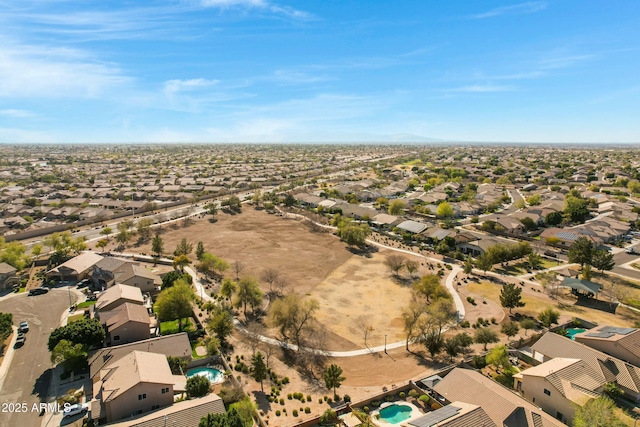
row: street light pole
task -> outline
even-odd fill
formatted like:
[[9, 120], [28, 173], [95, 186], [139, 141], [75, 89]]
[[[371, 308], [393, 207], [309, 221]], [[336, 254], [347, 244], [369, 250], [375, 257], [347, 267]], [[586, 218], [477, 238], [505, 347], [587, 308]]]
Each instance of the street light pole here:
[[384, 349], [385, 354], [387, 354], [387, 347], [386, 349], [387, 341], [387, 334], [385, 334]]

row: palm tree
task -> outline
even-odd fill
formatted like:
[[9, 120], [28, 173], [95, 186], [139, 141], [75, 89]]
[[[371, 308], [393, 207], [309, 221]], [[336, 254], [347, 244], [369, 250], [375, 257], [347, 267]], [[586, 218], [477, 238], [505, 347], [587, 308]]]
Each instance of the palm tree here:
[[325, 382], [326, 388], [333, 388], [334, 396], [336, 395], [336, 388], [339, 388], [341, 384], [346, 378], [342, 376], [343, 370], [338, 366], [332, 363], [325, 371], [323, 374], [323, 378]]

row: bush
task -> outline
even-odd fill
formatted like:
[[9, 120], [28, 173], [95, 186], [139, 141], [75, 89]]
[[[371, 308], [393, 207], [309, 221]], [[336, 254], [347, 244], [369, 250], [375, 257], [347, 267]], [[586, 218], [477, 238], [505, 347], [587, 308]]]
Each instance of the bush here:
[[319, 398], [318, 401], [319, 404], [322, 404], [323, 403], [323, 399], [321, 398]]
[[309, 407], [305, 407], [304, 412], [307, 414], [311, 413], [311, 408]]
[[412, 389], [409, 392], [409, 396], [413, 398], [417, 398], [419, 395], [419, 394], [416, 390]]
[[345, 394], [343, 398], [344, 401], [348, 403], [349, 402], [351, 402], [351, 399], [349, 395]]
[[378, 407], [380, 406], [380, 401], [375, 400], [377, 401], [372, 401], [371, 404], [372, 406], [377, 408]]
[[285, 399], [281, 398], [279, 400], [280, 405], [284, 406], [285, 404], [284, 400]]
[[281, 411], [280, 410], [276, 410], [275, 415], [279, 417], [281, 415]]
[[363, 409], [364, 412], [368, 413], [370, 409], [368, 406], [364, 406]]
[[424, 394], [423, 394], [417, 399], [421, 402], [425, 404], [429, 404], [428, 403], [430, 399], [428, 395]]
[[446, 264], [445, 267], [447, 270], [452, 270], [452, 266], [450, 264]]
[[463, 328], [469, 328], [470, 326], [470, 322], [467, 320], [460, 322], [460, 326]]
[[469, 296], [468, 295], [467, 300], [470, 304], [475, 305], [475, 299], [473, 297]]
[[494, 317], [491, 318], [491, 323], [493, 324], [497, 324], [496, 318]]
[[485, 357], [479, 355], [475, 355], [474, 357], [473, 355], [472, 363], [476, 369], [481, 369], [485, 367], [486, 365], [486, 361]]
[[307, 399], [306, 397], [307, 402], [311, 402], [312, 400], [312, 399], [311, 395], [307, 395]]
[[204, 396], [208, 394], [210, 387], [210, 383], [209, 379], [203, 376], [197, 375], [187, 379], [186, 386], [186, 390], [188, 398], [195, 398]]
[[403, 399], [405, 398], [406, 394], [404, 392], [400, 392], [399, 395], [400, 398]]
[[333, 402], [332, 398], [327, 398], [327, 403], [330, 404]]
[[294, 417], [298, 417], [298, 410], [296, 409], [294, 409], [292, 413], [292, 414]]
[[290, 382], [289, 378], [285, 376], [286, 377], [282, 378], [282, 384], [286, 384], [285, 385], [289, 383]]

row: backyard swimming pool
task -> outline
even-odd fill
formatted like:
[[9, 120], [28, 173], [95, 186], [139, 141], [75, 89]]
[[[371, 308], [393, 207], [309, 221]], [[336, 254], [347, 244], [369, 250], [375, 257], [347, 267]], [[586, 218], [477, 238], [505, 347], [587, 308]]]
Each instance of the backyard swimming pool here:
[[587, 329], [581, 328], [571, 328], [567, 329], [567, 337], [571, 339], [571, 340], [575, 340], [574, 336], [585, 331]]
[[383, 408], [379, 410], [379, 415], [381, 420], [385, 421], [391, 424], [398, 424], [406, 420], [411, 417], [412, 413], [412, 408], [407, 405], [392, 404]]
[[205, 367], [203, 368], [195, 368], [188, 371], [186, 375], [188, 379], [189, 378], [195, 376], [204, 376], [209, 379], [212, 384], [219, 383], [224, 381], [224, 376], [223, 372], [218, 369]]

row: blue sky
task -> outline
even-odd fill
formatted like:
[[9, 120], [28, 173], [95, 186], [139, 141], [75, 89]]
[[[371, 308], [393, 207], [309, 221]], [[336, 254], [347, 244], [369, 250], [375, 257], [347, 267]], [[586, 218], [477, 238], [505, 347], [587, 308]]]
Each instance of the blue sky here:
[[433, 138], [451, 141], [549, 142], [640, 142], [640, 1], [554, 0], [520, 2], [448, 0], [311, 0], [165, 0], [129, 1], [0, 0], [0, 142], [217, 142], [418, 141]]

